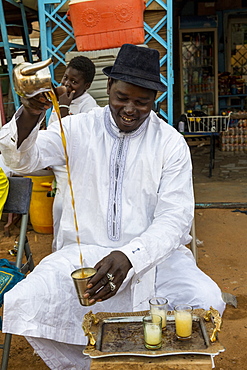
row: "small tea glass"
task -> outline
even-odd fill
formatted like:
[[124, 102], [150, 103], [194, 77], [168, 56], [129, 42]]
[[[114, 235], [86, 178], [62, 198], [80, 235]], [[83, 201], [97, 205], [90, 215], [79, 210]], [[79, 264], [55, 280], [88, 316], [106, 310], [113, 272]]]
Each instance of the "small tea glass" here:
[[161, 348], [162, 336], [162, 319], [160, 316], [151, 314], [146, 316], [143, 319], [144, 337], [145, 347], [148, 349], [155, 350]]
[[165, 298], [159, 297], [155, 297], [149, 300], [150, 308], [150, 313], [153, 314], [158, 315], [162, 317], [162, 328], [163, 330], [166, 329], [167, 313], [167, 308], [168, 300]]
[[192, 306], [185, 304], [180, 304], [182, 305], [177, 305], [174, 309], [175, 323], [176, 331], [176, 335], [177, 339], [182, 340], [187, 340], [191, 338], [192, 334], [192, 314], [193, 310]]

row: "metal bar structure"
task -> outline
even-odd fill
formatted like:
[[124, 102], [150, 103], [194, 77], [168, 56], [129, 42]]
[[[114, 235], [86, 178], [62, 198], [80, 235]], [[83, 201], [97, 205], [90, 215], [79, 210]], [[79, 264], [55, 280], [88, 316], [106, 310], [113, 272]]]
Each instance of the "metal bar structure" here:
[[[167, 0], [167, 2], [160, 0], [149, 0], [146, 4], [147, 9], [151, 4], [155, 3], [164, 9], [166, 13], [162, 19], [152, 28], [144, 21], [144, 29], [146, 33], [145, 38], [145, 43], [148, 44], [153, 38], [166, 50], [166, 54], [160, 59], [160, 64], [161, 68], [166, 63], [166, 78], [161, 73], [161, 79], [163, 83], [167, 86], [167, 91], [160, 95], [158, 99], [156, 100], [156, 104], [160, 105], [163, 101], [167, 100], [167, 110], [166, 112], [162, 109], [159, 110], [159, 114], [170, 124], [172, 125], [173, 119], [173, 86], [174, 82], [173, 65], [173, 22], [172, 24], [173, 15], [172, 17], [173, 11], [172, 0]], [[159, 32], [162, 28], [166, 28], [166, 40], [159, 36]]]
[[[60, 81], [56, 81], [54, 72], [57, 67], [62, 64], [65, 66], [65, 54], [63, 50], [66, 42], [70, 41], [70, 47], [66, 51], [66, 53], [77, 49], [74, 40], [74, 34], [73, 29], [66, 16], [61, 16], [61, 10], [67, 1], [68, 0], [38, 0], [38, 8], [40, 28], [41, 44], [41, 55], [43, 60], [51, 57], [55, 61], [50, 68], [51, 69], [52, 81], [56, 87]], [[170, 125], [173, 121], [173, 85], [174, 81], [173, 76], [173, 43], [172, 39], [173, 37], [172, 12], [173, 8], [172, 4], [172, 0], [167, 0], [167, 2], [160, 0], [149, 0], [146, 4], [147, 8], [150, 4], [157, 4], [165, 10], [166, 14], [153, 28], [144, 22], [144, 29], [146, 34], [145, 39], [145, 44], [148, 44], [152, 39], [157, 41], [166, 51], [165, 55], [160, 60], [160, 65], [162, 66], [166, 64], [167, 69], [166, 77], [161, 75], [162, 82], [167, 86], [167, 91], [158, 97], [156, 101], [156, 105], [159, 106], [163, 101], [167, 100], [167, 112], [160, 108], [159, 113]], [[61, 43], [54, 45], [53, 33], [60, 28], [64, 32], [65, 36]], [[166, 29], [167, 39], [165, 40], [159, 35], [159, 31], [165, 27]]]
[[[65, 54], [62, 50], [62, 48], [69, 39], [73, 39], [72, 44], [66, 52], [76, 50], [76, 46], [74, 38], [74, 34], [73, 29], [71, 25], [67, 20], [66, 14], [61, 17], [61, 9], [65, 4], [68, 0], [38, 0], [38, 8], [40, 29], [41, 47], [41, 52], [42, 60], [52, 58], [54, 62], [50, 68], [51, 72], [52, 82], [56, 87], [60, 82], [55, 80], [55, 70], [58, 66], [62, 64], [66, 66], [65, 58]], [[54, 45], [54, 40], [53, 36], [55, 31], [61, 29], [65, 34], [65, 38], [58, 45]]]
[[[9, 79], [12, 93], [13, 101], [16, 111], [20, 105], [19, 97], [15, 92], [12, 76], [13, 70], [13, 64], [12, 60], [11, 49], [26, 50], [28, 56], [29, 62], [33, 62], [29, 35], [28, 30], [28, 26], [26, 16], [26, 9], [21, 1], [16, 2], [12, 0], [0, 0], [0, 23], [2, 40], [0, 43], [0, 47], [3, 47], [4, 49], [5, 58], [7, 62]], [[7, 27], [11, 25], [6, 24], [5, 14], [4, 9], [3, 3], [4, 1], [9, 3], [14, 6], [19, 8], [21, 13], [22, 20], [23, 36], [23, 44], [17, 44], [9, 42], [8, 35]]]
[[195, 206], [196, 209], [228, 209], [243, 208], [247, 208], [247, 202], [209, 202], [205, 203], [196, 203]]

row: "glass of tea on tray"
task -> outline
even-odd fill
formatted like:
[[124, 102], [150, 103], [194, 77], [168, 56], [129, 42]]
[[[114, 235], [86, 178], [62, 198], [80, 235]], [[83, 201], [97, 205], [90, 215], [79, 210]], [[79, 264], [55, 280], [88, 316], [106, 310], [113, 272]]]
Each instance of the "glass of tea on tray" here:
[[187, 340], [191, 338], [192, 332], [192, 314], [193, 310], [192, 306], [185, 304], [180, 304], [182, 305], [177, 305], [174, 309], [175, 322], [176, 332], [176, 337], [180, 340]]
[[146, 316], [145, 317], [144, 315], [143, 320], [144, 338], [145, 346], [147, 349], [155, 350], [161, 348], [162, 334], [162, 320], [161, 316], [151, 314]]
[[150, 308], [150, 313], [153, 314], [158, 315], [162, 317], [162, 328], [163, 330], [166, 329], [167, 313], [167, 308], [168, 300], [165, 298], [159, 297], [155, 297], [149, 300]]

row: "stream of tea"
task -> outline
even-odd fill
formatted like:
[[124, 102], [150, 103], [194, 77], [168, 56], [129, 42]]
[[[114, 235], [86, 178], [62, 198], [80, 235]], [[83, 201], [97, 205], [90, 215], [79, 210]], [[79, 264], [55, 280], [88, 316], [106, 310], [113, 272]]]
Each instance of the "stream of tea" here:
[[[76, 240], [78, 244], [80, 256], [80, 263], [81, 267], [83, 267], [83, 257], [80, 246], [79, 230], [78, 225], [75, 206], [75, 202], [73, 188], [71, 178], [67, 148], [65, 135], [61, 119], [60, 108], [59, 110], [59, 105], [55, 92], [51, 90], [48, 94], [52, 102], [58, 118], [60, 125], [61, 137], [64, 150], [65, 154], [66, 166], [68, 177], [68, 182], [70, 190], [71, 196], [72, 207], [73, 211], [74, 219], [76, 234]], [[80, 277], [84, 278], [85, 276], [82, 268], [81, 273], [83, 275]]]

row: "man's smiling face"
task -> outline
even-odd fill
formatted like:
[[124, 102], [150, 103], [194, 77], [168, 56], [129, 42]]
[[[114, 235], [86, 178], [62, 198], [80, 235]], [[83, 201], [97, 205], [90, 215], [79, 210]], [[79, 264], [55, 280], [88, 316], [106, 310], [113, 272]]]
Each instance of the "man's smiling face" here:
[[111, 112], [113, 117], [116, 124], [120, 130], [126, 132], [130, 132], [139, 128], [149, 115], [154, 103], [156, 92], [152, 90], [141, 87], [128, 83], [124, 82], [120, 80], [112, 80], [110, 77], [108, 81], [107, 91], [109, 98], [109, 103]]

